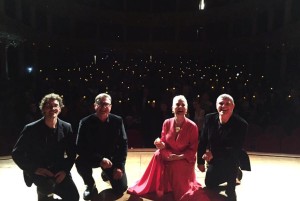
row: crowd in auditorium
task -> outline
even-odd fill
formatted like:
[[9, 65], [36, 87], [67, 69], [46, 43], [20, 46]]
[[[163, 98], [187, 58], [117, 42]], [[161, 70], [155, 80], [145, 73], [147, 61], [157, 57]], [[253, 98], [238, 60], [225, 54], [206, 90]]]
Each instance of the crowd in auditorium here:
[[[149, 58], [123, 60], [111, 57], [96, 58], [95, 55], [87, 65], [61, 66], [42, 66], [26, 76], [23, 80], [11, 80], [2, 84], [1, 95], [2, 103], [0, 107], [1, 115], [0, 154], [6, 154], [10, 152], [11, 148], [24, 125], [41, 117], [37, 101], [47, 93], [54, 92], [63, 96], [65, 105], [60, 118], [70, 122], [76, 132], [80, 119], [93, 111], [93, 101], [97, 93], [106, 92], [112, 96], [112, 112], [123, 117], [129, 140], [129, 148], [154, 148], [153, 141], [160, 133], [163, 120], [172, 116], [170, 106], [173, 95], [184, 94], [189, 102], [188, 117], [196, 121], [195, 116], [215, 111], [215, 98], [222, 93], [229, 93], [234, 97], [236, 104], [235, 112], [237, 112], [248, 121], [250, 125], [245, 147], [249, 151], [281, 152], [292, 153], [298, 152], [291, 143], [299, 143], [300, 135], [299, 121], [300, 117], [300, 110], [299, 81], [293, 73], [284, 83], [280, 83], [267, 75], [255, 73], [247, 66], [241, 64], [237, 65], [202, 64], [196, 59], [177, 58], [176, 60], [168, 60]], [[289, 143], [288, 147], [283, 143]], [[259, 144], [263, 140], [264, 144]]]

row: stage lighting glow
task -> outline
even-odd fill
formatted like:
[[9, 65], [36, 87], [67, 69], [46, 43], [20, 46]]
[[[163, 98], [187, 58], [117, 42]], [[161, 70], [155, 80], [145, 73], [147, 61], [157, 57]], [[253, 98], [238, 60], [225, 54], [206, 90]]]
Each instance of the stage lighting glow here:
[[33, 67], [27, 67], [26, 69], [29, 74], [32, 73], [33, 69]]

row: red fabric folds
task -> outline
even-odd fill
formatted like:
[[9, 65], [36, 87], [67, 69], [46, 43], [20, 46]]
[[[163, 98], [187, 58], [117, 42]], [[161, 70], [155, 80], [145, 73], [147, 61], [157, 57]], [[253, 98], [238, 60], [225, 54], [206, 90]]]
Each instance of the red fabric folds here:
[[[198, 141], [198, 130], [196, 124], [187, 118], [176, 140], [175, 138], [174, 123], [174, 118], [166, 120], [163, 125], [161, 141], [165, 142], [166, 146], [164, 149], [156, 151], [153, 156], [140, 180], [134, 185], [128, 189], [129, 193], [140, 195], [156, 192], [156, 193], [160, 198], [164, 193], [173, 192], [174, 198], [177, 201], [189, 201], [198, 200], [205, 201], [206, 199], [200, 184], [196, 180], [195, 168], [196, 156]], [[185, 159], [180, 160], [168, 161], [166, 159], [171, 153], [176, 154], [185, 154]]]

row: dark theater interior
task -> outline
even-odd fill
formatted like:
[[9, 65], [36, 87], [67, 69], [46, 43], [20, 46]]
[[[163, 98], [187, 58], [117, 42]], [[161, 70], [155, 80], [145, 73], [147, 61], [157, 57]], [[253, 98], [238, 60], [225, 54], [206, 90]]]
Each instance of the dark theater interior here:
[[[4, 189], [0, 195], [0, 200], [37, 200], [35, 187], [28, 188], [23, 181], [22, 172], [12, 160], [11, 152], [24, 126], [42, 117], [38, 103], [45, 94], [56, 93], [63, 97], [65, 106], [60, 114], [60, 118], [72, 124], [73, 130], [77, 131], [80, 119], [94, 112], [93, 104], [96, 95], [103, 92], [112, 95], [112, 113], [117, 114], [123, 118], [128, 140], [128, 158], [126, 164], [129, 185], [133, 184], [143, 173], [155, 149], [153, 141], [161, 135], [162, 124], [164, 120], [173, 116], [171, 109], [172, 99], [175, 95], [183, 94], [187, 99], [189, 104], [187, 117], [194, 120], [199, 108], [205, 114], [216, 111], [215, 104], [216, 98], [223, 93], [231, 94], [235, 101], [235, 112], [244, 118], [249, 124], [249, 129], [243, 146], [251, 158], [252, 171], [243, 171], [244, 177], [237, 189], [238, 201], [262, 200], [285, 201], [300, 200], [297, 185], [300, 176], [300, 0], [294, 0], [0, 0], [0, 85], [1, 89], [0, 120], [0, 189]], [[96, 200], [142, 201], [159, 200], [154, 197], [137, 197], [127, 194], [118, 199], [108, 198], [100, 193]], [[84, 185], [74, 166], [72, 172], [80, 194], [84, 191]], [[98, 189], [107, 189], [106, 183], [101, 180], [99, 172], [95, 171]], [[225, 201], [222, 193], [210, 195], [212, 201]], [[204, 174], [195, 167], [197, 178], [204, 185]], [[173, 201], [167, 195], [165, 201]]]

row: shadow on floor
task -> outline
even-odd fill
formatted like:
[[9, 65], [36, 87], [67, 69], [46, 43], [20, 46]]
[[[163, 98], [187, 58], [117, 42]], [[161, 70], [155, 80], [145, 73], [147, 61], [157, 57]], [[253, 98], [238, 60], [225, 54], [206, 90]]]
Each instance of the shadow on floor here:
[[226, 196], [220, 193], [223, 191], [225, 191], [225, 186], [221, 186], [213, 189], [209, 189], [205, 187], [202, 189], [204, 193], [208, 198], [211, 201], [224, 201], [226, 200]]
[[114, 201], [119, 199], [123, 196], [122, 195], [118, 196], [113, 193], [112, 189], [106, 189], [98, 193], [96, 193], [94, 194], [91, 201]]

